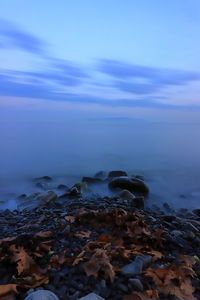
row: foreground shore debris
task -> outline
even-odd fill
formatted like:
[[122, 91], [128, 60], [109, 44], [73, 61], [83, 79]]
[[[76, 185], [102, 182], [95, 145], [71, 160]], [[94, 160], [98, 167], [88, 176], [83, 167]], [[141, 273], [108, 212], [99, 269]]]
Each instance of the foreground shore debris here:
[[[200, 214], [199, 210], [192, 212], [185, 210], [166, 212], [160, 210], [156, 211], [152, 209], [143, 209], [128, 205], [128, 201], [121, 205], [112, 207], [112, 203], [117, 199], [108, 196], [108, 206], [99, 205], [88, 208], [84, 201], [79, 203], [79, 207], [71, 205], [60, 207], [47, 201], [44, 206], [30, 210], [16, 211], [7, 210], [0, 213], [0, 225], [2, 229], [0, 235], [0, 300], [37, 299], [35, 292], [48, 291], [54, 294], [61, 300], [95, 299], [120, 300], [196, 300], [200, 299]], [[135, 199], [128, 193], [121, 193], [131, 200]]]

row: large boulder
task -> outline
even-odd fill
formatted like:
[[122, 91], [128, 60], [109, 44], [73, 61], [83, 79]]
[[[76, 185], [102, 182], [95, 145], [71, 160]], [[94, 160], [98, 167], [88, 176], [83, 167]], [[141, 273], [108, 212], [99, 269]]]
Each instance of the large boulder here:
[[128, 176], [126, 172], [125, 171], [117, 170], [115, 171], [110, 171], [108, 175], [108, 178], [111, 178], [123, 176]]
[[129, 191], [125, 189], [125, 190], [120, 191], [118, 195], [121, 199], [126, 200], [127, 200], [131, 201], [135, 199], [135, 195]]
[[145, 195], [149, 193], [149, 189], [147, 185], [141, 180], [136, 178], [132, 178], [125, 176], [120, 176], [122, 177], [117, 177], [112, 179], [109, 183], [109, 188], [114, 190], [117, 189], [125, 189], [133, 193], [135, 193]]

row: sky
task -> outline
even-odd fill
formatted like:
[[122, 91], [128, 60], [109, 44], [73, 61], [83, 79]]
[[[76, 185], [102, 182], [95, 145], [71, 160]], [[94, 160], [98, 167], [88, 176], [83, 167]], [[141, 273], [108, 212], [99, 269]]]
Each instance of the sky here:
[[200, 0], [170, 0], [166, 1], [154, 0], [128, 0], [124, 1], [108, 0], [79, 0], [71, 1], [61, 0], [57, 1], [39, 0], [30, 1], [24, 0], [0, 0], [0, 107], [4, 112], [16, 109], [63, 111], [87, 111], [100, 112], [104, 115], [116, 115], [120, 117], [129, 117], [133, 112], [138, 116], [143, 115], [162, 117], [167, 115], [175, 121], [178, 112], [185, 120], [187, 112], [191, 120], [198, 120], [200, 108], [200, 62], [199, 58], [200, 48]]

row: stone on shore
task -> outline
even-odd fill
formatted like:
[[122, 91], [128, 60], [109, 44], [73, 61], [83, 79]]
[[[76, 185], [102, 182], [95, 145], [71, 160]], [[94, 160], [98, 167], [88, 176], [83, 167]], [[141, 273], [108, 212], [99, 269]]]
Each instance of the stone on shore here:
[[129, 200], [130, 201], [135, 199], [135, 195], [129, 191], [125, 189], [125, 190], [120, 191], [119, 194], [118, 194], [121, 199], [125, 200]]
[[59, 299], [53, 292], [46, 290], [40, 290], [33, 292], [27, 296], [24, 300], [59, 300]]
[[89, 177], [86, 176], [82, 178], [82, 182], [85, 182], [89, 184], [93, 184], [102, 183], [102, 179], [99, 178]]
[[78, 299], [79, 300], [105, 300], [105, 299], [98, 295], [94, 293], [91, 293], [87, 295]]
[[52, 181], [52, 178], [49, 176], [41, 176], [43, 177], [34, 178], [34, 181], [40, 182], [40, 181], [44, 182], [48, 182]]
[[107, 174], [105, 171], [101, 171], [97, 172], [94, 176], [96, 178], [104, 180], [106, 178]]
[[123, 176], [128, 176], [128, 174], [124, 171], [118, 170], [116, 171], [110, 171], [108, 175], [108, 178], [111, 178]]
[[109, 183], [109, 188], [114, 190], [117, 189], [125, 189], [129, 191], [129, 192], [138, 193], [144, 195], [148, 194], [149, 193], [149, 189], [147, 185], [141, 180], [140, 179], [132, 178], [125, 176], [120, 176], [122, 177], [117, 177], [112, 179]]

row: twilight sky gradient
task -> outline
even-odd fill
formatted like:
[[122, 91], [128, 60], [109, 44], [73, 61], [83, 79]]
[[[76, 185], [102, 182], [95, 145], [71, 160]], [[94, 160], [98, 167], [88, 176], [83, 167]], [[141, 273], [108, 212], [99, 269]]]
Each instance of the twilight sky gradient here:
[[41, 0], [28, 1], [24, 0], [1, 0], [0, 13], [0, 107], [6, 109], [29, 106], [29, 109], [35, 109], [34, 105], [43, 109], [62, 109], [86, 110], [92, 107], [105, 113], [114, 113], [120, 115], [119, 108], [123, 116], [128, 116], [131, 110], [138, 109], [159, 111], [181, 111], [196, 114], [200, 109], [200, 61], [199, 57], [200, 49], [200, 0], [170, 0], [166, 1], [154, 0], [128, 0], [124, 1], [108, 0], [81, 0], [71, 1], [61, 0], [57, 1]]

